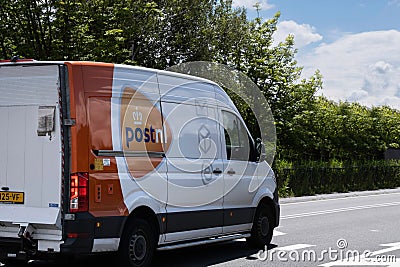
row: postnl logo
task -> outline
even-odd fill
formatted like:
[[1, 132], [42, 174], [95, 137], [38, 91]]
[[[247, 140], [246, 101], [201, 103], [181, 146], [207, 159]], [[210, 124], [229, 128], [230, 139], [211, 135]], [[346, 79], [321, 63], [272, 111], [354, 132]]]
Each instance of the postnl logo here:
[[121, 104], [121, 126], [122, 146], [127, 166], [131, 175], [135, 178], [140, 178], [157, 168], [163, 158], [163, 154], [168, 150], [172, 138], [170, 128], [167, 121], [165, 121], [158, 107], [155, 105], [141, 93], [128, 87], [124, 89]]

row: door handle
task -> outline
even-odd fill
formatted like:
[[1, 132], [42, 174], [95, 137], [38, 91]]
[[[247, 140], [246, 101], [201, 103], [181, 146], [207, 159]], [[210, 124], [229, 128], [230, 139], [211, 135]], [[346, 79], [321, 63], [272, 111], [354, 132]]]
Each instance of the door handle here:
[[231, 170], [227, 171], [227, 174], [232, 175], [236, 173], [234, 170]]
[[215, 174], [221, 174], [222, 173], [222, 169], [221, 171], [218, 167], [217, 169], [214, 169], [213, 172]]

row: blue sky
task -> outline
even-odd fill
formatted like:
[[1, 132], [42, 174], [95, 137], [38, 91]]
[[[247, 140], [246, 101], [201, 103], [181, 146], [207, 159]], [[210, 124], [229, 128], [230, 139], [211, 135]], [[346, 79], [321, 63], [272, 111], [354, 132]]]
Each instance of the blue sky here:
[[306, 0], [234, 0], [234, 5], [247, 8], [249, 17], [253, 18], [256, 14], [253, 5], [259, 1], [262, 8], [260, 15], [266, 19], [271, 18], [276, 12], [280, 11], [281, 15], [278, 25], [278, 29], [274, 36], [275, 44], [283, 40], [289, 34], [294, 34], [296, 44], [298, 65], [304, 67], [303, 76], [308, 77], [314, 73], [316, 69], [320, 70], [323, 76], [324, 87], [320, 94], [336, 101], [343, 100], [358, 102], [364, 105], [371, 106], [387, 105], [400, 109], [400, 0]]

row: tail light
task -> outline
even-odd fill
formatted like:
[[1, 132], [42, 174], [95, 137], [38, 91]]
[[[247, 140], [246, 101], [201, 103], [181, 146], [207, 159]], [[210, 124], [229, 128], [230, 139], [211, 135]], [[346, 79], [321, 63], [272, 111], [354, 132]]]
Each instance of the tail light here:
[[70, 185], [70, 212], [75, 212], [88, 211], [88, 203], [89, 199], [88, 196], [89, 192], [89, 188], [88, 173], [73, 173], [75, 174], [71, 174]]

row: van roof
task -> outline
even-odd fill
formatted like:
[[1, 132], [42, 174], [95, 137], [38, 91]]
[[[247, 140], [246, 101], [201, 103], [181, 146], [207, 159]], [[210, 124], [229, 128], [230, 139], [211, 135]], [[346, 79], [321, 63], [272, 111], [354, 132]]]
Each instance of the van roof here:
[[111, 66], [137, 70], [150, 71], [156, 73], [178, 77], [184, 78], [192, 80], [210, 83], [218, 86], [219, 85], [210, 80], [203, 78], [186, 74], [171, 71], [155, 69], [145, 67], [129, 65], [100, 62], [88, 61], [36, 61], [32, 59], [18, 59], [17, 61], [5, 60], [0, 60], [0, 66], [21, 65], [62, 65], [66, 64], [86, 66]]
[[207, 79], [199, 77], [181, 73], [170, 71], [154, 69], [144, 67], [128, 65], [101, 62], [87, 61], [46, 61], [24, 60], [18, 60], [15, 62], [8, 60], [6, 61], [0, 61], [0, 68], [3, 66], [13, 66], [17, 65], [24, 66], [32, 65], [30, 66], [49, 65], [69, 65], [82, 66], [115, 67], [119, 68], [136, 70], [147, 71], [154, 73], [166, 75], [173, 77], [181, 78], [210, 84], [215, 85], [215, 89], [216, 95], [220, 102], [228, 106], [234, 111], [238, 114], [240, 114], [232, 100], [225, 91], [217, 83]]

